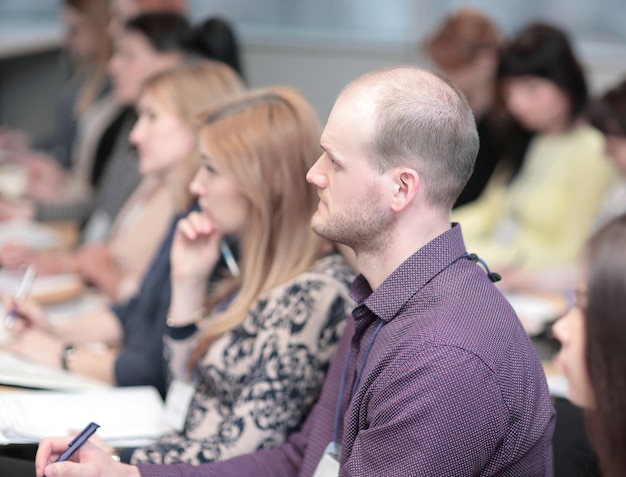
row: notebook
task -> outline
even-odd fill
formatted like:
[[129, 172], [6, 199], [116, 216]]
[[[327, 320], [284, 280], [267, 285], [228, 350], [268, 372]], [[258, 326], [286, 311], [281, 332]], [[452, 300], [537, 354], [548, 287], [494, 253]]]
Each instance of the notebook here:
[[103, 389], [109, 388], [110, 386], [95, 380], [62, 370], [39, 364], [23, 359], [7, 351], [0, 351], [0, 385], [15, 386], [37, 389], [72, 391]]
[[56, 248], [61, 245], [61, 239], [58, 233], [46, 226], [39, 223], [22, 219], [16, 219], [0, 223], [0, 245], [10, 242], [16, 242], [30, 247], [36, 250], [43, 250]]
[[[48, 275], [37, 275], [34, 281], [32, 288], [27, 297], [42, 304], [57, 303], [72, 299], [81, 294], [84, 290], [84, 285], [80, 275], [73, 273], [64, 273], [66, 274]], [[0, 295], [14, 295], [18, 289], [24, 272], [13, 272], [5, 270], [0, 270]]]
[[546, 327], [556, 319], [565, 313], [567, 305], [565, 299], [559, 296], [547, 296], [519, 293], [512, 293], [508, 292], [503, 294], [507, 299], [515, 311], [527, 332], [530, 336], [534, 336], [543, 332]]
[[69, 435], [73, 431], [78, 432], [91, 421], [101, 425], [96, 434], [112, 447], [140, 446], [148, 444], [158, 437], [172, 430], [165, 417], [163, 401], [155, 388], [147, 386], [138, 387], [122, 387], [94, 390], [83, 392], [23, 391], [6, 392], [0, 393], [0, 444], [36, 443], [44, 437]]

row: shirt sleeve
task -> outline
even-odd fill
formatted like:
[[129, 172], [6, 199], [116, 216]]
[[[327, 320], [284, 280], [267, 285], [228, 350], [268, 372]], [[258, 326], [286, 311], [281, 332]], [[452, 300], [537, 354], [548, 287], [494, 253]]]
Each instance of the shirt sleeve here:
[[213, 462], [196, 465], [184, 463], [164, 465], [146, 464], [139, 464], [138, 468], [142, 477], [237, 477], [254, 475], [256, 477], [294, 477], [298, 475], [309, 440], [310, 433], [315, 417], [315, 410], [313, 410], [307, 419], [301, 431], [290, 435], [287, 442], [277, 448], [262, 450], [221, 462]]
[[[349, 308], [347, 294], [338, 292], [336, 283], [317, 280], [301, 280], [261, 301], [251, 310], [250, 328], [244, 325], [229, 332], [217, 341], [202, 361], [201, 374], [204, 378], [198, 385], [188, 414], [184, 432], [167, 435], [153, 446], [136, 450], [131, 462], [171, 463], [180, 462], [198, 463], [226, 459], [264, 448], [276, 447], [284, 442], [285, 436], [297, 429], [317, 398]], [[180, 349], [171, 349], [174, 368], [180, 367], [180, 356], [186, 346], [182, 345]], [[175, 375], [178, 369], [170, 369]]]
[[430, 349], [403, 353], [388, 366], [373, 385], [367, 411], [368, 429], [359, 431], [351, 449], [342, 449], [348, 456], [341, 469], [340, 476], [375, 475], [478, 475], [484, 469], [497, 446], [501, 445], [507, 424], [504, 418], [508, 413], [501, 394], [492, 374], [485, 364], [472, 354], [456, 348], [446, 347], [434, 347]]
[[145, 310], [140, 306], [142, 298], [138, 295], [126, 303], [112, 306], [111, 310], [117, 317], [124, 330], [124, 342], [117, 356], [114, 366], [114, 372], [117, 385], [122, 386], [131, 386], [146, 385], [155, 386], [161, 394], [165, 396], [165, 366], [163, 354], [163, 340], [164, 324], [160, 324], [160, 317], [165, 317], [168, 301], [161, 297], [152, 299], [156, 302], [151, 310]]

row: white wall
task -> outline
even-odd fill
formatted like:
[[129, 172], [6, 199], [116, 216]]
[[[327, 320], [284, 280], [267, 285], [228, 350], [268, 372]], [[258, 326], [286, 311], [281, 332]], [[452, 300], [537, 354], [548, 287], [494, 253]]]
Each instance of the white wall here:
[[338, 93], [351, 80], [370, 70], [393, 65], [416, 63], [418, 56], [415, 47], [411, 44], [394, 43], [390, 44], [362, 44], [358, 45], [339, 40], [334, 45], [329, 41], [305, 41], [301, 39], [281, 40], [258, 38], [245, 38], [242, 45], [242, 57], [248, 84], [252, 87], [262, 87], [276, 85], [290, 85], [300, 90], [314, 106], [324, 122]]

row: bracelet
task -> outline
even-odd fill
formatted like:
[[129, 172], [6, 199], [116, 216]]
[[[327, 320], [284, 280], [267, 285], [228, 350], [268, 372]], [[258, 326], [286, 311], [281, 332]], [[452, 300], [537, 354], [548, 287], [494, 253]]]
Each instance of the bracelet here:
[[182, 324], [176, 323], [176, 321], [171, 313], [167, 313], [166, 322], [167, 326], [172, 327], [182, 327], [196, 324], [203, 319], [206, 315], [206, 308], [201, 308], [192, 314], [189, 321]]
[[68, 361], [76, 358], [77, 354], [77, 349], [74, 345], [70, 344], [64, 347], [61, 354], [61, 366], [63, 370], [69, 371]]

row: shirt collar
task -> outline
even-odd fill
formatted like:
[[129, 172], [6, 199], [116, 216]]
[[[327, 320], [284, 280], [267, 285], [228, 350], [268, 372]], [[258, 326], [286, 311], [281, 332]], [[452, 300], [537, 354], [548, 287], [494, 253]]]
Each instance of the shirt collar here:
[[404, 304], [434, 277], [465, 253], [465, 245], [462, 238], [461, 225], [454, 223], [451, 228], [425, 245], [406, 260], [388, 277], [382, 283], [374, 292], [363, 275], [359, 275], [352, 284], [350, 294], [355, 301], [364, 305], [383, 321], [391, 321], [398, 313]]

